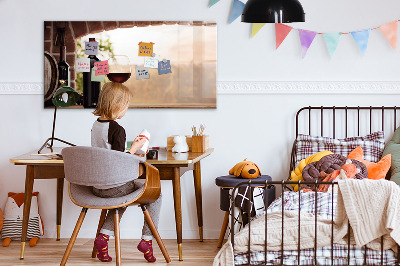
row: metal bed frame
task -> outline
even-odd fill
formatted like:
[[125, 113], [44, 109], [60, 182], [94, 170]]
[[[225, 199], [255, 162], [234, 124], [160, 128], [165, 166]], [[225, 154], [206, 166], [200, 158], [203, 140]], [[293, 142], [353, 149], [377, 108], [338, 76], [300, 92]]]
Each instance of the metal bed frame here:
[[[348, 137], [349, 113], [356, 112], [357, 118], [357, 136], [360, 136], [360, 112], [369, 112], [369, 130], [372, 134], [373, 116], [376, 112], [381, 112], [381, 130], [384, 131], [385, 127], [385, 114], [388, 111], [393, 112], [393, 130], [396, 130], [397, 120], [397, 112], [400, 108], [396, 107], [371, 107], [373, 106], [365, 107], [338, 107], [334, 106], [330, 107], [310, 107], [302, 107], [296, 114], [296, 139], [299, 134], [299, 122], [301, 113], [308, 110], [308, 134], [311, 135], [312, 128], [311, 123], [311, 114], [313, 110], [319, 111], [320, 119], [320, 136], [324, 136], [324, 111], [329, 109], [332, 116], [332, 137], [336, 138], [336, 112], [344, 112], [344, 121], [340, 122], [344, 123], [345, 137]], [[281, 186], [282, 194], [287, 190], [291, 190], [289, 185], [295, 184], [300, 186], [301, 184], [314, 185], [314, 191], [317, 192], [318, 186], [326, 184], [332, 185], [332, 189], [338, 184], [336, 181], [328, 182], [323, 182], [317, 181], [313, 182], [295, 181], [253, 181], [251, 180], [243, 182], [235, 186], [232, 192], [233, 196], [239, 187], [248, 186], [263, 188], [265, 192], [266, 198], [268, 198], [268, 187], [272, 185]], [[265, 201], [265, 238], [264, 261], [258, 265], [272, 265], [267, 263], [267, 234], [268, 230], [267, 207], [267, 201]], [[232, 196], [231, 205], [231, 224], [230, 241], [234, 249], [234, 219], [235, 215], [234, 200]], [[332, 217], [331, 226], [332, 230], [331, 245], [331, 256], [332, 266], [334, 261], [333, 238], [333, 230], [334, 218], [333, 214], [334, 208], [334, 193], [332, 193]], [[317, 244], [317, 215], [315, 215], [315, 231], [313, 264], [307, 265], [318, 265], [316, 252]], [[250, 218], [248, 223], [249, 231], [249, 241], [247, 247], [247, 265], [251, 265], [251, 251], [250, 247], [251, 239], [251, 220]], [[284, 237], [284, 219], [282, 215], [282, 224], [280, 258], [280, 265], [283, 265]], [[291, 171], [296, 167], [295, 162], [296, 155], [295, 152], [296, 140], [293, 145], [291, 156], [289, 177]], [[348, 225], [347, 244], [347, 265], [350, 265], [350, 225]], [[300, 263], [300, 256], [301, 252], [300, 245], [301, 239], [299, 230], [298, 236], [297, 265], [305, 265]], [[381, 248], [380, 265], [384, 265], [383, 256], [383, 235], [381, 238]], [[395, 265], [400, 265], [400, 246], [397, 245], [398, 251]], [[364, 261], [363, 265], [367, 265], [367, 261], [366, 246], [363, 246], [364, 252]], [[317, 201], [318, 203], [317, 193], [315, 193], [315, 213], [317, 213]], [[298, 212], [299, 216], [298, 225], [300, 228], [300, 203]], [[282, 212], [284, 212], [284, 197], [282, 197]], [[301, 202], [301, 193], [299, 189], [299, 202]], [[253, 192], [250, 188], [250, 199]]]

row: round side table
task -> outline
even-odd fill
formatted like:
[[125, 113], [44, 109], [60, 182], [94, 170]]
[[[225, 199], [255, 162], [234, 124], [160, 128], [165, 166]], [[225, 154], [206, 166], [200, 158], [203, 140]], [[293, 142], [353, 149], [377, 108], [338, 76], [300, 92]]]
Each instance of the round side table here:
[[[247, 179], [239, 177], [232, 175], [225, 176], [216, 177], [215, 181], [216, 185], [220, 187], [220, 209], [225, 212], [224, 220], [223, 221], [219, 239], [217, 246], [219, 248], [221, 247], [223, 242], [226, 231], [228, 225], [230, 212], [230, 190], [234, 188], [237, 184], [251, 180], [252, 181], [261, 181], [265, 182], [266, 180], [273, 181], [271, 177], [267, 175], [262, 175], [254, 179]], [[275, 197], [275, 187], [271, 186], [268, 190], [267, 206], [274, 201]]]

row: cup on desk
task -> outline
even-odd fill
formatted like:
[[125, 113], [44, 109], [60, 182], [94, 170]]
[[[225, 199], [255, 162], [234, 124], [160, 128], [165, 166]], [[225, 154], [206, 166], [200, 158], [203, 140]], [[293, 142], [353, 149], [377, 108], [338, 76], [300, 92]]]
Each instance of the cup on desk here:
[[147, 159], [158, 159], [158, 150], [156, 150], [150, 149], [146, 156]]

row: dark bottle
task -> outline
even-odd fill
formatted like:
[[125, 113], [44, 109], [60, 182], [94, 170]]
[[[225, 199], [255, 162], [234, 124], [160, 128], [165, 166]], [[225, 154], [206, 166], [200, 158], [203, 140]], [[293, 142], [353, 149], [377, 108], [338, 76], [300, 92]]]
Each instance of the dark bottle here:
[[62, 81], [63, 79], [65, 85], [68, 86], [70, 86], [70, 71], [68, 63], [66, 61], [66, 46], [62, 45], [64, 46], [60, 46], [60, 60], [58, 64], [59, 78], [59, 85], [61, 84], [60, 81]]
[[[83, 102], [84, 108], [96, 108], [100, 92], [101, 84], [100, 82], [92, 82], [91, 79], [91, 72], [95, 62], [100, 60], [94, 55], [89, 55], [88, 58], [90, 58], [90, 72], [83, 72]], [[89, 38], [89, 42], [94, 42], [96, 38]]]

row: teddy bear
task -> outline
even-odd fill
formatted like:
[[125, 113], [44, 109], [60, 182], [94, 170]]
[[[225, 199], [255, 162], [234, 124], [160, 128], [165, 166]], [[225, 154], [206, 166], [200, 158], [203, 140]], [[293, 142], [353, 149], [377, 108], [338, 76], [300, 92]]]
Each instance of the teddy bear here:
[[[24, 193], [17, 193], [9, 192], [6, 204], [4, 210], [4, 215], [3, 226], [1, 230], [1, 234], [3, 241], [3, 246], [5, 247], [9, 246], [11, 240], [21, 240], [22, 226], [24, 202]], [[35, 246], [41, 235], [43, 235], [43, 224], [40, 216], [38, 210], [38, 200], [37, 200], [39, 192], [33, 192], [32, 195], [31, 206], [28, 225], [27, 239], [30, 239], [29, 244], [31, 246]]]
[[241, 162], [237, 163], [229, 172], [230, 175], [234, 175], [238, 177], [241, 176], [241, 177], [250, 179], [257, 178], [261, 173], [258, 166], [254, 163], [250, 161], [247, 161], [247, 158]]
[[172, 148], [172, 152], [176, 152], [179, 153], [184, 152], [188, 152], [189, 150], [189, 148], [186, 142], [186, 137], [184, 136], [176, 135], [173, 140], [175, 144], [176, 145]]

